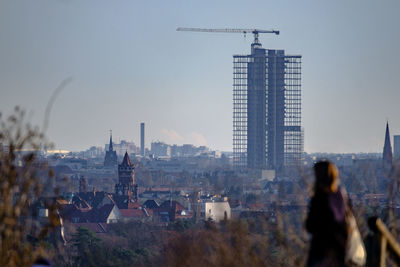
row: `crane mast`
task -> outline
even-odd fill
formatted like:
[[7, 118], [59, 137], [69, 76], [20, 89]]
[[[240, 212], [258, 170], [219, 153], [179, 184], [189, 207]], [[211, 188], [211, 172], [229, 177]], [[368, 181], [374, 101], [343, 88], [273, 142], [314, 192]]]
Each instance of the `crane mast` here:
[[260, 33], [273, 33], [277, 35], [281, 32], [275, 30], [271, 30], [251, 29], [246, 29], [226, 28], [215, 29], [205, 28], [190, 28], [180, 27], [176, 29], [178, 30], [176, 31], [181, 31], [202, 32], [223, 33], [241, 33], [245, 34], [248, 33], [252, 33], [254, 36], [254, 42], [255, 44], [259, 44], [259, 40], [258, 38]]

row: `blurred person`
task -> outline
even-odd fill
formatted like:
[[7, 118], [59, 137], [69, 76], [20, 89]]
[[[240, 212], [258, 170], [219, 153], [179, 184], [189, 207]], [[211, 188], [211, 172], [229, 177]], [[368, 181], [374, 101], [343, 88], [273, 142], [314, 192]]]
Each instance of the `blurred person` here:
[[52, 265], [46, 258], [40, 257], [34, 262], [35, 263], [31, 266], [34, 267], [52, 267]]
[[347, 197], [345, 192], [339, 185], [338, 170], [334, 164], [326, 160], [317, 162], [314, 166], [315, 179], [314, 192], [310, 202], [308, 215], [306, 221], [306, 230], [312, 235], [310, 248], [307, 262], [307, 266], [346, 266], [345, 261], [346, 247], [348, 235], [346, 220]]

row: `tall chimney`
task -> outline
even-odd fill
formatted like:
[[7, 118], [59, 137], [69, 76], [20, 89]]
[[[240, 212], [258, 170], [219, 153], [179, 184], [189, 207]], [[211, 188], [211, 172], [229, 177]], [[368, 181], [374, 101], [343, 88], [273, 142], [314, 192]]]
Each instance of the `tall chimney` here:
[[145, 124], [143, 121], [140, 125], [140, 141], [141, 139], [140, 144], [140, 154], [143, 158], [145, 155]]

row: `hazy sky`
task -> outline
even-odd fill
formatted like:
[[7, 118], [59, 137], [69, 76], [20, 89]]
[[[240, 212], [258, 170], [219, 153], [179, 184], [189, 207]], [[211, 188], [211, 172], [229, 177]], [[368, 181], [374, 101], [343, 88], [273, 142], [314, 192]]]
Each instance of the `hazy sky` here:
[[0, 111], [8, 114], [17, 103], [27, 110], [32, 120], [41, 125], [46, 105], [52, 93], [62, 80], [72, 75], [73, 80], [59, 95], [53, 106], [47, 135], [60, 149], [79, 150], [106, 143], [111, 128], [115, 142], [125, 138], [139, 144], [140, 121], [146, 123], [146, 144], [158, 140], [174, 143], [192, 143], [222, 150], [232, 150], [232, 54], [249, 54], [252, 35], [176, 32], [177, 27], [280, 29], [281, 35], [263, 34], [260, 39], [264, 48], [285, 49], [287, 54], [299, 54], [303, 55], [302, 72], [302, 114], [305, 137], [305, 152], [373, 152], [382, 151], [386, 119], [390, 122], [391, 134], [400, 134], [400, 24], [399, 19], [400, 1], [284, 1], [204, 1], [170, 1], [30, 0], [0, 0]]

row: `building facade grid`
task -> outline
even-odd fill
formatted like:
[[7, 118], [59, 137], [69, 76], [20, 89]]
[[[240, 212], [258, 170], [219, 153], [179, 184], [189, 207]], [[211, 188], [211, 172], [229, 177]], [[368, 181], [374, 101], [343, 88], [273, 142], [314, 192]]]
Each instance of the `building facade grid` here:
[[297, 55], [293, 56], [285, 55], [283, 50], [269, 50], [252, 46], [252, 55], [234, 55], [233, 60], [233, 161], [235, 167], [240, 168], [271, 169], [281, 169], [286, 166], [297, 165], [303, 154], [303, 143], [304, 135], [301, 126], [301, 56]]

